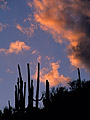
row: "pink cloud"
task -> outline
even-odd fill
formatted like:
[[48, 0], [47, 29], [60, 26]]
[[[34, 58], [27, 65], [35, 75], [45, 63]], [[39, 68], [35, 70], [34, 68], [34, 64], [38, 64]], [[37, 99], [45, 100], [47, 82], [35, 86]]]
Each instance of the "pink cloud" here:
[[36, 50], [36, 49], [32, 51], [32, 55], [37, 54], [40, 52]]

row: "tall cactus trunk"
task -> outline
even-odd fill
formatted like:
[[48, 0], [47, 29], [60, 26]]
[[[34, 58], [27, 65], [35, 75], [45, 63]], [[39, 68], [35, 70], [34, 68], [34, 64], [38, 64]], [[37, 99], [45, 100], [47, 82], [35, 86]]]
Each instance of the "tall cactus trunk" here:
[[81, 78], [80, 73], [80, 69], [78, 67], [78, 87], [80, 90], [81, 86]]
[[26, 92], [26, 82], [24, 82], [24, 93], [23, 100], [24, 98], [23, 102], [24, 102], [23, 104], [24, 106], [23, 106], [25, 110], [25, 107], [25, 102]]
[[21, 72], [19, 64], [18, 65], [19, 77], [21, 81], [22, 79]]
[[30, 108], [30, 73], [29, 62], [27, 65], [28, 77], [28, 108]]
[[17, 97], [19, 98], [20, 87], [18, 86], [20, 86], [19, 83], [19, 79], [18, 77], [17, 86]]
[[36, 96], [36, 108], [38, 108], [38, 104], [39, 92], [39, 83], [40, 79], [39, 81], [40, 73], [40, 63], [38, 63], [38, 74], [37, 79], [37, 83]]
[[20, 109], [23, 109], [23, 82], [21, 74], [20, 66], [18, 65], [19, 76], [20, 82]]
[[15, 108], [17, 111], [18, 107], [18, 102], [17, 91], [17, 86], [15, 84]]
[[8, 100], [8, 101], [9, 113], [11, 116], [12, 112], [12, 108], [10, 104], [10, 100]]
[[33, 80], [31, 80], [31, 100], [30, 104], [31, 110], [33, 107], [33, 91], [34, 89], [33, 84]]
[[11, 107], [9, 99], [8, 101], [9, 111]]
[[36, 99], [34, 99], [32, 100], [36, 102], [36, 107], [38, 110], [38, 102], [42, 100], [43, 98], [43, 94], [42, 96], [39, 100], [39, 88], [40, 76], [40, 63], [38, 63], [38, 69], [37, 78], [37, 82], [36, 95]]
[[46, 81], [46, 108], [48, 108], [49, 104], [49, 83], [47, 79]]

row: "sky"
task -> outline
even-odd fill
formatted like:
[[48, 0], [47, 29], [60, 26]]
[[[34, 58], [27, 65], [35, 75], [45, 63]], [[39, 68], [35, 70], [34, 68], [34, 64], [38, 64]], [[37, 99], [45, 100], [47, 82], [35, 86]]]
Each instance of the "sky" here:
[[31, 73], [31, 77], [34, 81], [34, 86], [36, 86], [37, 70], [37, 63], [40, 62], [40, 93], [42, 93], [45, 88], [45, 82], [48, 78], [51, 88], [55, 86], [61, 85], [66, 85], [70, 81], [78, 78], [77, 73], [77, 69], [79, 66], [81, 73], [81, 77], [83, 81], [83, 79], [90, 80], [90, 73], [89, 75], [90, 68], [90, 1], [88, 0], [32, 0], [0, 0], [0, 109], [2, 109], [8, 105], [8, 100], [10, 100], [13, 107], [14, 105], [14, 94], [15, 86], [18, 76], [18, 71], [17, 66], [20, 65], [22, 74], [23, 80], [27, 82], [27, 63], [31, 64], [30, 65]]

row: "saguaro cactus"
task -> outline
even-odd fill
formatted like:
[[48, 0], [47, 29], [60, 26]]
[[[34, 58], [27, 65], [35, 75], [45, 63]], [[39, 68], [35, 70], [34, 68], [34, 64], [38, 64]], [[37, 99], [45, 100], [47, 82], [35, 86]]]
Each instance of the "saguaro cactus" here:
[[30, 109], [30, 73], [29, 62], [27, 65], [28, 77], [28, 106]]
[[37, 79], [37, 83], [36, 96], [36, 108], [38, 108], [38, 103], [39, 91], [39, 83], [40, 79], [39, 81], [40, 73], [40, 63], [38, 63], [38, 74]]
[[81, 78], [80, 73], [80, 69], [78, 67], [78, 88], [81, 88]]
[[36, 95], [36, 100], [34, 98], [33, 101], [37, 101], [36, 102], [36, 108], [38, 108], [38, 102], [42, 100], [43, 98], [43, 94], [42, 96], [39, 100], [39, 88], [40, 76], [40, 63], [38, 63], [38, 71], [37, 78], [37, 82]]
[[15, 84], [15, 107], [17, 111], [18, 109], [18, 104], [19, 100], [18, 102], [17, 90], [17, 86]]
[[12, 108], [10, 102], [10, 100], [8, 100], [8, 102], [9, 112], [11, 112]]
[[28, 108], [31, 109], [33, 108], [33, 88], [34, 90], [33, 84], [33, 80], [30, 80], [30, 71], [29, 62], [27, 65], [28, 77]]
[[[17, 85], [15, 85], [15, 107], [18, 112], [18, 110], [25, 111], [25, 105], [26, 91], [26, 82], [23, 82], [21, 72], [19, 64], [18, 67], [19, 76], [17, 81]], [[31, 110], [33, 107], [33, 101], [37, 102], [36, 103], [36, 108], [38, 108], [38, 102], [42, 100], [43, 98], [43, 94], [42, 96], [39, 100], [39, 89], [40, 75], [40, 63], [38, 63], [38, 67], [37, 82], [36, 94], [36, 98], [34, 101], [33, 96], [34, 96], [33, 92], [34, 94], [33, 88], [34, 90], [33, 81], [34, 80], [30, 80], [30, 72], [29, 63], [27, 64], [28, 78], [28, 110]], [[49, 83], [47, 80], [47, 87], [46, 91], [49, 91]], [[47, 100], [48, 98], [49, 94], [48, 96], [47, 94]], [[47, 93], [48, 95], [48, 92]]]
[[47, 79], [46, 81], [46, 108], [48, 108], [49, 104], [49, 83]]
[[34, 88], [33, 85], [33, 80], [31, 80], [31, 89], [30, 87], [31, 92], [30, 97], [31, 95], [30, 99], [31, 97], [30, 103], [30, 107], [33, 108], [33, 92]]
[[[24, 82], [24, 87], [23, 86], [23, 82], [21, 74], [20, 66], [18, 64], [19, 77], [18, 78], [17, 85], [15, 85], [15, 107], [17, 111], [20, 110], [24, 112], [25, 108], [25, 103], [26, 89], [26, 82]], [[24, 88], [24, 92], [23, 91]]]
[[23, 101], [23, 109], [25, 109], [25, 103], [26, 91], [26, 82], [24, 82], [24, 90]]

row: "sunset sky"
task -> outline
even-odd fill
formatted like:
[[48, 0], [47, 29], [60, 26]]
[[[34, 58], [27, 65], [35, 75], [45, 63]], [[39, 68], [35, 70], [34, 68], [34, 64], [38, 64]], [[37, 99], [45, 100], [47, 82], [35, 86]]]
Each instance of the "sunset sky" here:
[[90, 67], [90, 0], [0, 0], [0, 109], [8, 105], [7, 100], [11, 100], [11, 105], [14, 106], [14, 85], [16, 84], [18, 73], [17, 65], [20, 64], [22, 72], [23, 81], [27, 81], [27, 63], [30, 63], [31, 73], [31, 79], [36, 80], [37, 64], [40, 61], [40, 67], [41, 71], [40, 78], [41, 83], [40, 84], [40, 89], [42, 93], [45, 87], [45, 80], [48, 79], [51, 87], [56, 86], [60, 84], [66, 85], [71, 79], [77, 79], [77, 67], [81, 68], [81, 75], [82, 79], [90, 80], [90, 73], [89, 75]]

